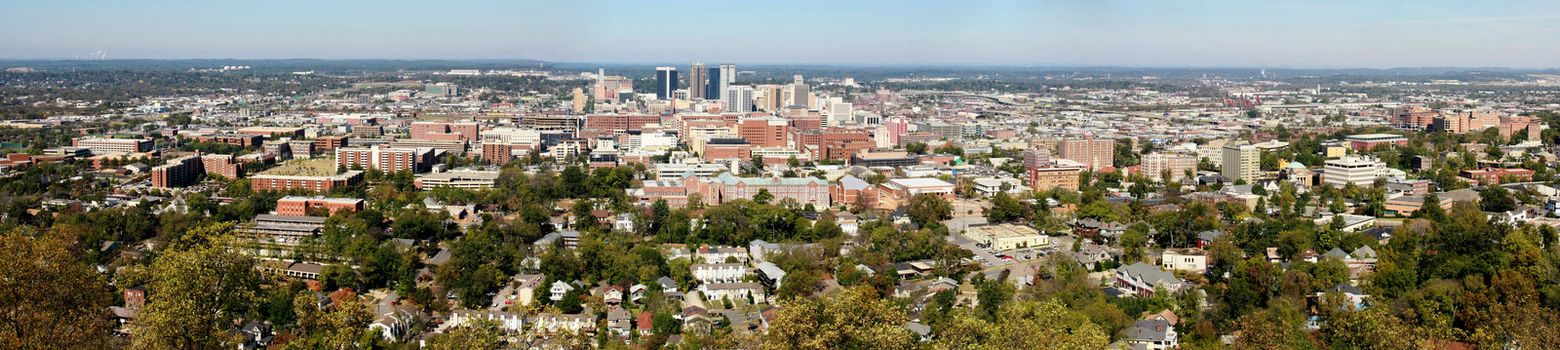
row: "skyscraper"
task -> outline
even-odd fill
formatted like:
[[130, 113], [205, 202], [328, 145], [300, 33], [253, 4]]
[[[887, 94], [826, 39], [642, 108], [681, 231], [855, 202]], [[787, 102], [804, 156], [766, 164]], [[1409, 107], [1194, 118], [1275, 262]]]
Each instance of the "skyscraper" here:
[[723, 100], [724, 89], [727, 85], [723, 83], [723, 78], [721, 70], [719, 67], [711, 67], [706, 70], [707, 75], [705, 85], [705, 99], [712, 100]]
[[688, 78], [689, 84], [689, 93], [690, 99], [697, 100], [702, 100], [707, 98], [708, 87], [709, 83], [707, 74], [709, 74], [704, 64], [700, 62], [696, 62], [691, 65]]
[[[735, 65], [730, 63], [724, 63], [720, 65], [719, 86], [721, 92], [723, 93], [727, 92], [736, 81], [737, 74]], [[720, 99], [724, 100], [726, 96], [722, 95]]]
[[1059, 158], [1071, 160], [1086, 164], [1091, 171], [1113, 166], [1115, 141], [1107, 139], [1094, 139], [1091, 135], [1081, 139], [1069, 139], [1061, 141], [1059, 145]]
[[678, 79], [677, 72], [675, 67], [657, 67], [657, 76], [656, 74], [657, 84], [656, 93], [657, 99], [666, 100], [671, 98], [673, 91], [677, 90], [678, 86]]
[[787, 107], [795, 107], [810, 108], [810, 88], [808, 85], [800, 83], [794, 83], [789, 85], [790, 93], [789, 92], [790, 100], [785, 102]]
[[1233, 142], [1222, 147], [1222, 160], [1221, 175], [1231, 182], [1243, 180], [1249, 182], [1254, 181], [1260, 171], [1261, 150], [1257, 146], [1244, 142]]
[[727, 91], [723, 100], [727, 110], [734, 112], [749, 112], [753, 111], [753, 103], [754, 91], [752, 87], [747, 85], [732, 85]]

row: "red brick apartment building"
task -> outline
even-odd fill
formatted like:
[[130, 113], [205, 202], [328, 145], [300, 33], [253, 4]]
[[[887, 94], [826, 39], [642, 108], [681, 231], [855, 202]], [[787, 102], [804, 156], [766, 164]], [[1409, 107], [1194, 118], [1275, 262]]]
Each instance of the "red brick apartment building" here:
[[346, 210], [352, 212], [357, 212], [364, 209], [364, 202], [362, 199], [348, 198], [305, 197], [300, 196], [287, 196], [277, 200], [277, 214], [285, 216], [308, 216], [307, 212], [312, 208], [322, 208], [332, 215], [341, 210]]

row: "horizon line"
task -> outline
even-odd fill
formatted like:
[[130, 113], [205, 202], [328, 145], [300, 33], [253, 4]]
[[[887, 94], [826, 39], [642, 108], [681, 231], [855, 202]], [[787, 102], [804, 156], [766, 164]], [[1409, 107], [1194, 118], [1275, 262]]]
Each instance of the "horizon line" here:
[[[1513, 70], [1560, 70], [1560, 66], [1552, 67], [1482, 66], [1436, 65], [1408, 66], [1312, 66], [1223, 64], [1201, 65], [1162, 65], [1059, 63], [983, 63], [977, 62], [905, 63], [841, 62], [835, 63], [813, 62], [746, 62], [735, 61], [739, 64], [757, 66], [840, 67], [990, 67], [1013, 68], [1128, 68], [1151, 69], [1269, 69], [1292, 70], [1389, 70], [1412, 69], [1450, 69], [1469, 70], [1490, 69]], [[689, 64], [702, 61], [692, 60], [684, 62], [650, 61], [552, 61], [530, 58], [333, 58], [307, 57], [267, 58], [203, 57], [171, 58], [112, 58], [104, 59], [49, 57], [0, 57], [0, 61], [88, 62], [143, 61], [217, 61], [221, 60], [244, 61], [278, 61], [299, 60], [322, 61], [439, 61], [456, 62], [529, 61], [550, 65], [585, 65], [648, 66]], [[718, 61], [724, 63], [733, 63], [733, 61]], [[703, 62], [717, 62], [707, 60]]]

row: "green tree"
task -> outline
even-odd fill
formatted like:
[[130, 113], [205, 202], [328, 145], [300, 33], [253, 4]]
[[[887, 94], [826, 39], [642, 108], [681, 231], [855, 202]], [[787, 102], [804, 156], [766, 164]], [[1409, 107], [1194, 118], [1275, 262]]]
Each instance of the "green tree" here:
[[502, 333], [496, 321], [476, 319], [467, 323], [449, 330], [433, 337], [428, 341], [426, 349], [433, 350], [463, 350], [467, 349], [484, 350], [495, 350], [503, 348], [505, 344], [501, 337]]
[[761, 204], [767, 204], [775, 198], [773, 194], [769, 192], [767, 188], [760, 188], [758, 192], [754, 195], [752, 200], [756, 203]]
[[912, 349], [916, 343], [914, 336], [902, 327], [909, 319], [903, 310], [894, 302], [880, 298], [875, 290], [865, 287], [856, 287], [842, 290], [829, 297], [809, 299], [795, 299], [782, 306], [778, 314], [771, 323], [768, 333], [762, 336], [760, 349], [810, 349], [814, 350], [833, 349]]
[[205, 349], [231, 347], [236, 340], [229, 331], [236, 321], [249, 314], [252, 307], [260, 302], [257, 292], [261, 278], [255, 267], [254, 259], [242, 254], [236, 254], [230, 247], [238, 242], [232, 235], [233, 223], [217, 223], [196, 228], [181, 239], [170, 243], [164, 255], [156, 259], [151, 266], [146, 306], [139, 312], [134, 328], [133, 349]]
[[81, 252], [68, 232], [49, 232], [34, 238], [26, 230], [18, 228], [0, 235], [0, 292], [0, 329], [0, 347], [13, 347], [19, 349], [37, 349], [108, 348], [112, 324], [104, 313], [112, 297], [106, 280], [88, 265], [78, 259]]
[[1496, 185], [1491, 185], [1479, 191], [1480, 199], [1480, 209], [1487, 212], [1504, 212], [1512, 210], [1518, 205], [1507, 189], [1502, 186]]
[[1003, 305], [995, 321], [989, 321], [978, 316], [969, 309], [956, 310], [952, 317], [936, 329], [937, 337], [931, 345], [931, 349], [1103, 349], [1111, 339], [1099, 326], [1093, 323], [1082, 313], [1068, 309], [1065, 305], [1053, 299], [1044, 301], [1019, 301]]
[[1025, 206], [1006, 192], [1000, 192], [992, 197], [992, 207], [987, 211], [986, 216], [989, 222], [994, 223], [1005, 223], [1014, 221], [1026, 217]]
[[940, 223], [941, 221], [952, 217], [952, 205], [941, 197], [934, 194], [924, 193], [913, 196], [910, 200], [906, 211], [911, 221], [919, 226], [925, 227], [934, 223]]

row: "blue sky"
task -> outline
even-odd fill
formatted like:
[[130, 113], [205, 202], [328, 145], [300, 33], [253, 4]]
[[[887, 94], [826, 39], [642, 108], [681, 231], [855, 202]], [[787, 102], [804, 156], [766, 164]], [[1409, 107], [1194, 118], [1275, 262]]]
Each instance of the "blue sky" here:
[[342, 0], [336, 1], [0, 0], [0, 58], [75, 58], [103, 49], [113, 58], [373, 58], [414, 59], [532, 58], [551, 61], [649, 63], [721, 62], [795, 64], [957, 64], [1301, 67], [1307, 68], [1447, 66], [1560, 67], [1560, 1], [1332, 1], [1246, 0], [896, 1], [862, 0], [824, 1], [594, 1]]

